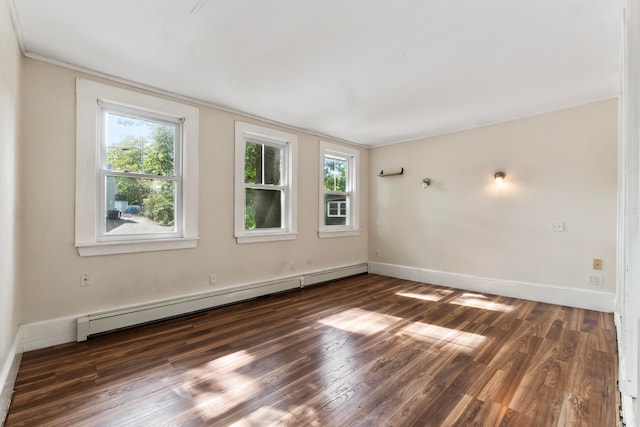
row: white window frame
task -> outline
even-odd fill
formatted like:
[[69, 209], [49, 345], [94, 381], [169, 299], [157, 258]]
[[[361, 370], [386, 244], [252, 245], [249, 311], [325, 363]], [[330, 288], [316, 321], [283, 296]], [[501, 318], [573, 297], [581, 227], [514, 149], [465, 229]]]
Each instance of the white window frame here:
[[[198, 158], [199, 132], [199, 110], [194, 107], [144, 94], [82, 79], [76, 79], [76, 205], [75, 244], [81, 256], [89, 256], [193, 248], [197, 246], [198, 238]], [[182, 130], [180, 151], [176, 156], [176, 173], [181, 172], [181, 188], [176, 197], [176, 232], [169, 234], [130, 236], [104, 238], [101, 227], [105, 225], [102, 219], [104, 204], [101, 200], [104, 194], [102, 189], [104, 177], [102, 169], [103, 152], [101, 131], [103, 108], [104, 103], [115, 109], [121, 107], [122, 111], [133, 110], [146, 113], [150, 116], [170, 117], [182, 122]]]
[[[154, 113], [149, 111], [131, 108], [99, 101], [99, 109], [100, 146], [99, 154], [100, 175], [98, 185], [99, 197], [98, 201], [99, 207], [98, 212], [106, 212], [106, 188], [105, 181], [107, 176], [117, 176], [138, 179], [144, 178], [158, 180], [173, 181], [175, 186], [175, 231], [165, 233], [110, 235], [106, 234], [106, 215], [98, 215], [99, 225], [99, 233], [98, 238], [99, 242], [116, 241], [130, 241], [181, 238], [183, 225], [182, 216], [182, 167], [182, 148], [183, 119]], [[106, 129], [100, 127], [100, 125], [106, 123], [108, 113], [113, 113], [140, 120], [153, 121], [173, 125], [178, 127], [174, 143], [174, 175], [169, 177], [150, 175], [139, 172], [129, 172], [113, 171], [106, 167], [107, 149], [107, 136]]]
[[[360, 154], [358, 150], [325, 141], [320, 141], [319, 146], [319, 228], [318, 237], [325, 238], [355, 236], [360, 234], [359, 225], [359, 210], [358, 183], [357, 176], [359, 165], [359, 158]], [[329, 209], [325, 202], [325, 194], [330, 194], [332, 193], [324, 190], [324, 161], [327, 156], [343, 159], [347, 161], [347, 175], [346, 179], [347, 189], [345, 193], [348, 197], [346, 225], [325, 225], [325, 208]]]
[[[234, 224], [235, 237], [238, 243], [249, 243], [288, 240], [296, 239], [297, 230], [297, 136], [293, 134], [236, 120], [235, 125], [235, 191]], [[260, 185], [259, 187], [267, 189], [278, 189], [283, 191], [284, 197], [282, 203], [282, 226], [278, 228], [245, 230], [245, 190], [256, 186], [244, 183], [245, 165], [245, 146], [246, 142], [259, 143], [283, 148], [283, 161], [281, 181], [281, 185]]]

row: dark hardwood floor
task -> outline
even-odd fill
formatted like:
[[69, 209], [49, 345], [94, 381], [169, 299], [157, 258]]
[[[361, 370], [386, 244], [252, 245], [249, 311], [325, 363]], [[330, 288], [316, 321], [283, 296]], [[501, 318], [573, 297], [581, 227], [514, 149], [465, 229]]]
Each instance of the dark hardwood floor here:
[[89, 339], [83, 343], [75, 343], [24, 353], [6, 426], [270, 426], [576, 426], [605, 427], [618, 425], [616, 380], [617, 370], [615, 331], [611, 314], [462, 291], [374, 275], [364, 275]]

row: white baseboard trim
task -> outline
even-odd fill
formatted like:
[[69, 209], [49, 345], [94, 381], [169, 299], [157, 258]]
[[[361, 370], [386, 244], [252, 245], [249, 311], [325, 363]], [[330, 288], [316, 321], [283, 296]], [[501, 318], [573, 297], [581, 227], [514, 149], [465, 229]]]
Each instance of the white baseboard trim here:
[[[71, 316], [31, 323], [22, 326], [22, 350], [29, 351], [85, 339], [88, 335], [146, 322], [180, 315], [195, 311], [204, 310], [291, 289], [367, 272], [368, 264], [360, 264], [340, 266], [283, 277], [268, 281], [232, 285], [206, 292], [187, 295], [176, 298], [154, 301], [144, 304], [129, 306], [123, 306], [110, 310], [92, 314], [81, 313]], [[94, 329], [89, 323], [92, 316], [96, 320]], [[110, 324], [103, 327], [104, 321]], [[109, 318], [116, 320], [109, 322]]]
[[[627, 352], [623, 351], [622, 344], [624, 342], [622, 334], [624, 333], [623, 330], [622, 317], [620, 313], [614, 312], [614, 318], [618, 340], [618, 368], [619, 374], [618, 383], [618, 387], [621, 397], [621, 406], [623, 419], [625, 427], [636, 427], [638, 415], [637, 410], [637, 397], [638, 392], [636, 383], [630, 380], [627, 370], [630, 363], [631, 367], [639, 362], [633, 358], [629, 361], [627, 357]], [[640, 335], [638, 338], [640, 342]]]
[[300, 287], [300, 278], [294, 278], [245, 287], [234, 287], [193, 296], [166, 300], [134, 306], [126, 309], [120, 309], [90, 314], [78, 318], [76, 340], [81, 341], [87, 340], [88, 336], [111, 331], [204, 310], [250, 299], [265, 295], [284, 291]]
[[604, 312], [614, 312], [615, 293], [592, 290], [557, 286], [545, 284], [487, 278], [392, 264], [369, 262], [369, 272], [386, 276], [419, 282], [490, 294], [510, 297], [540, 302], [567, 306]]
[[301, 288], [342, 278], [367, 273], [368, 271], [368, 264], [363, 263], [360, 264], [342, 267], [330, 268], [308, 273], [302, 276], [301, 277]]
[[4, 422], [7, 416], [12, 397], [16, 379], [22, 356], [22, 330], [20, 327], [17, 332], [12, 346], [6, 358], [3, 362], [0, 372], [0, 426], [4, 425]]
[[48, 347], [75, 341], [76, 337], [76, 322], [77, 316], [66, 317], [31, 323], [21, 326], [23, 338], [22, 342], [24, 351], [29, 351]]
[[637, 427], [635, 411], [633, 399], [630, 395], [621, 394], [621, 402], [622, 410], [624, 425], [626, 427]]

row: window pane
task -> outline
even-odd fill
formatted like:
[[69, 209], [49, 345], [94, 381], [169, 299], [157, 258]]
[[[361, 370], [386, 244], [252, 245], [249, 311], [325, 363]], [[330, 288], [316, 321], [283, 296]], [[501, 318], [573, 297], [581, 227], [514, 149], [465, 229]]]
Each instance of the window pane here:
[[178, 125], [154, 122], [112, 113], [107, 113], [107, 150], [106, 169], [123, 172], [135, 172], [168, 176], [174, 176], [175, 140]]
[[325, 195], [325, 225], [329, 226], [334, 225], [347, 225], [347, 202], [348, 197], [344, 195]]
[[266, 145], [247, 142], [245, 146], [245, 175], [244, 182], [251, 184], [281, 185], [282, 167], [283, 149]]
[[146, 121], [144, 123], [144, 160], [143, 164], [145, 173], [157, 175], [170, 176], [174, 176], [175, 141], [177, 126], [161, 123]]
[[142, 152], [143, 142], [143, 131], [142, 120], [127, 117], [111, 113], [107, 113], [107, 131], [106, 135], [107, 139], [106, 143], [107, 151], [106, 168], [111, 170], [123, 172], [143, 172], [143, 156]]
[[154, 233], [170, 233], [175, 232], [175, 209], [176, 201], [175, 181], [106, 176], [106, 224], [105, 235], [112, 235]]
[[252, 184], [262, 184], [262, 145], [249, 142], [247, 142], [245, 146], [245, 175], [244, 182]]
[[282, 202], [283, 192], [279, 190], [246, 189], [245, 196], [245, 229], [250, 230], [254, 229], [275, 228], [281, 228], [282, 224]]
[[277, 147], [268, 146], [264, 146], [264, 184], [280, 185], [281, 183], [282, 149]]
[[347, 191], [346, 185], [347, 167], [347, 160], [339, 159], [326, 156], [324, 164], [324, 175], [325, 191]]

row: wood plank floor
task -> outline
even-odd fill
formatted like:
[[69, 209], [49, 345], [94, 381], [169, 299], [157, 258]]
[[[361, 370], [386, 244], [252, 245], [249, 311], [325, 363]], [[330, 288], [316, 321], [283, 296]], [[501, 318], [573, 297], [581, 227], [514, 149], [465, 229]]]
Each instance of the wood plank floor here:
[[6, 426], [268, 426], [578, 426], [603, 427], [618, 425], [616, 401], [617, 358], [613, 318], [611, 314], [456, 290], [369, 274], [230, 306], [180, 318], [24, 354]]

